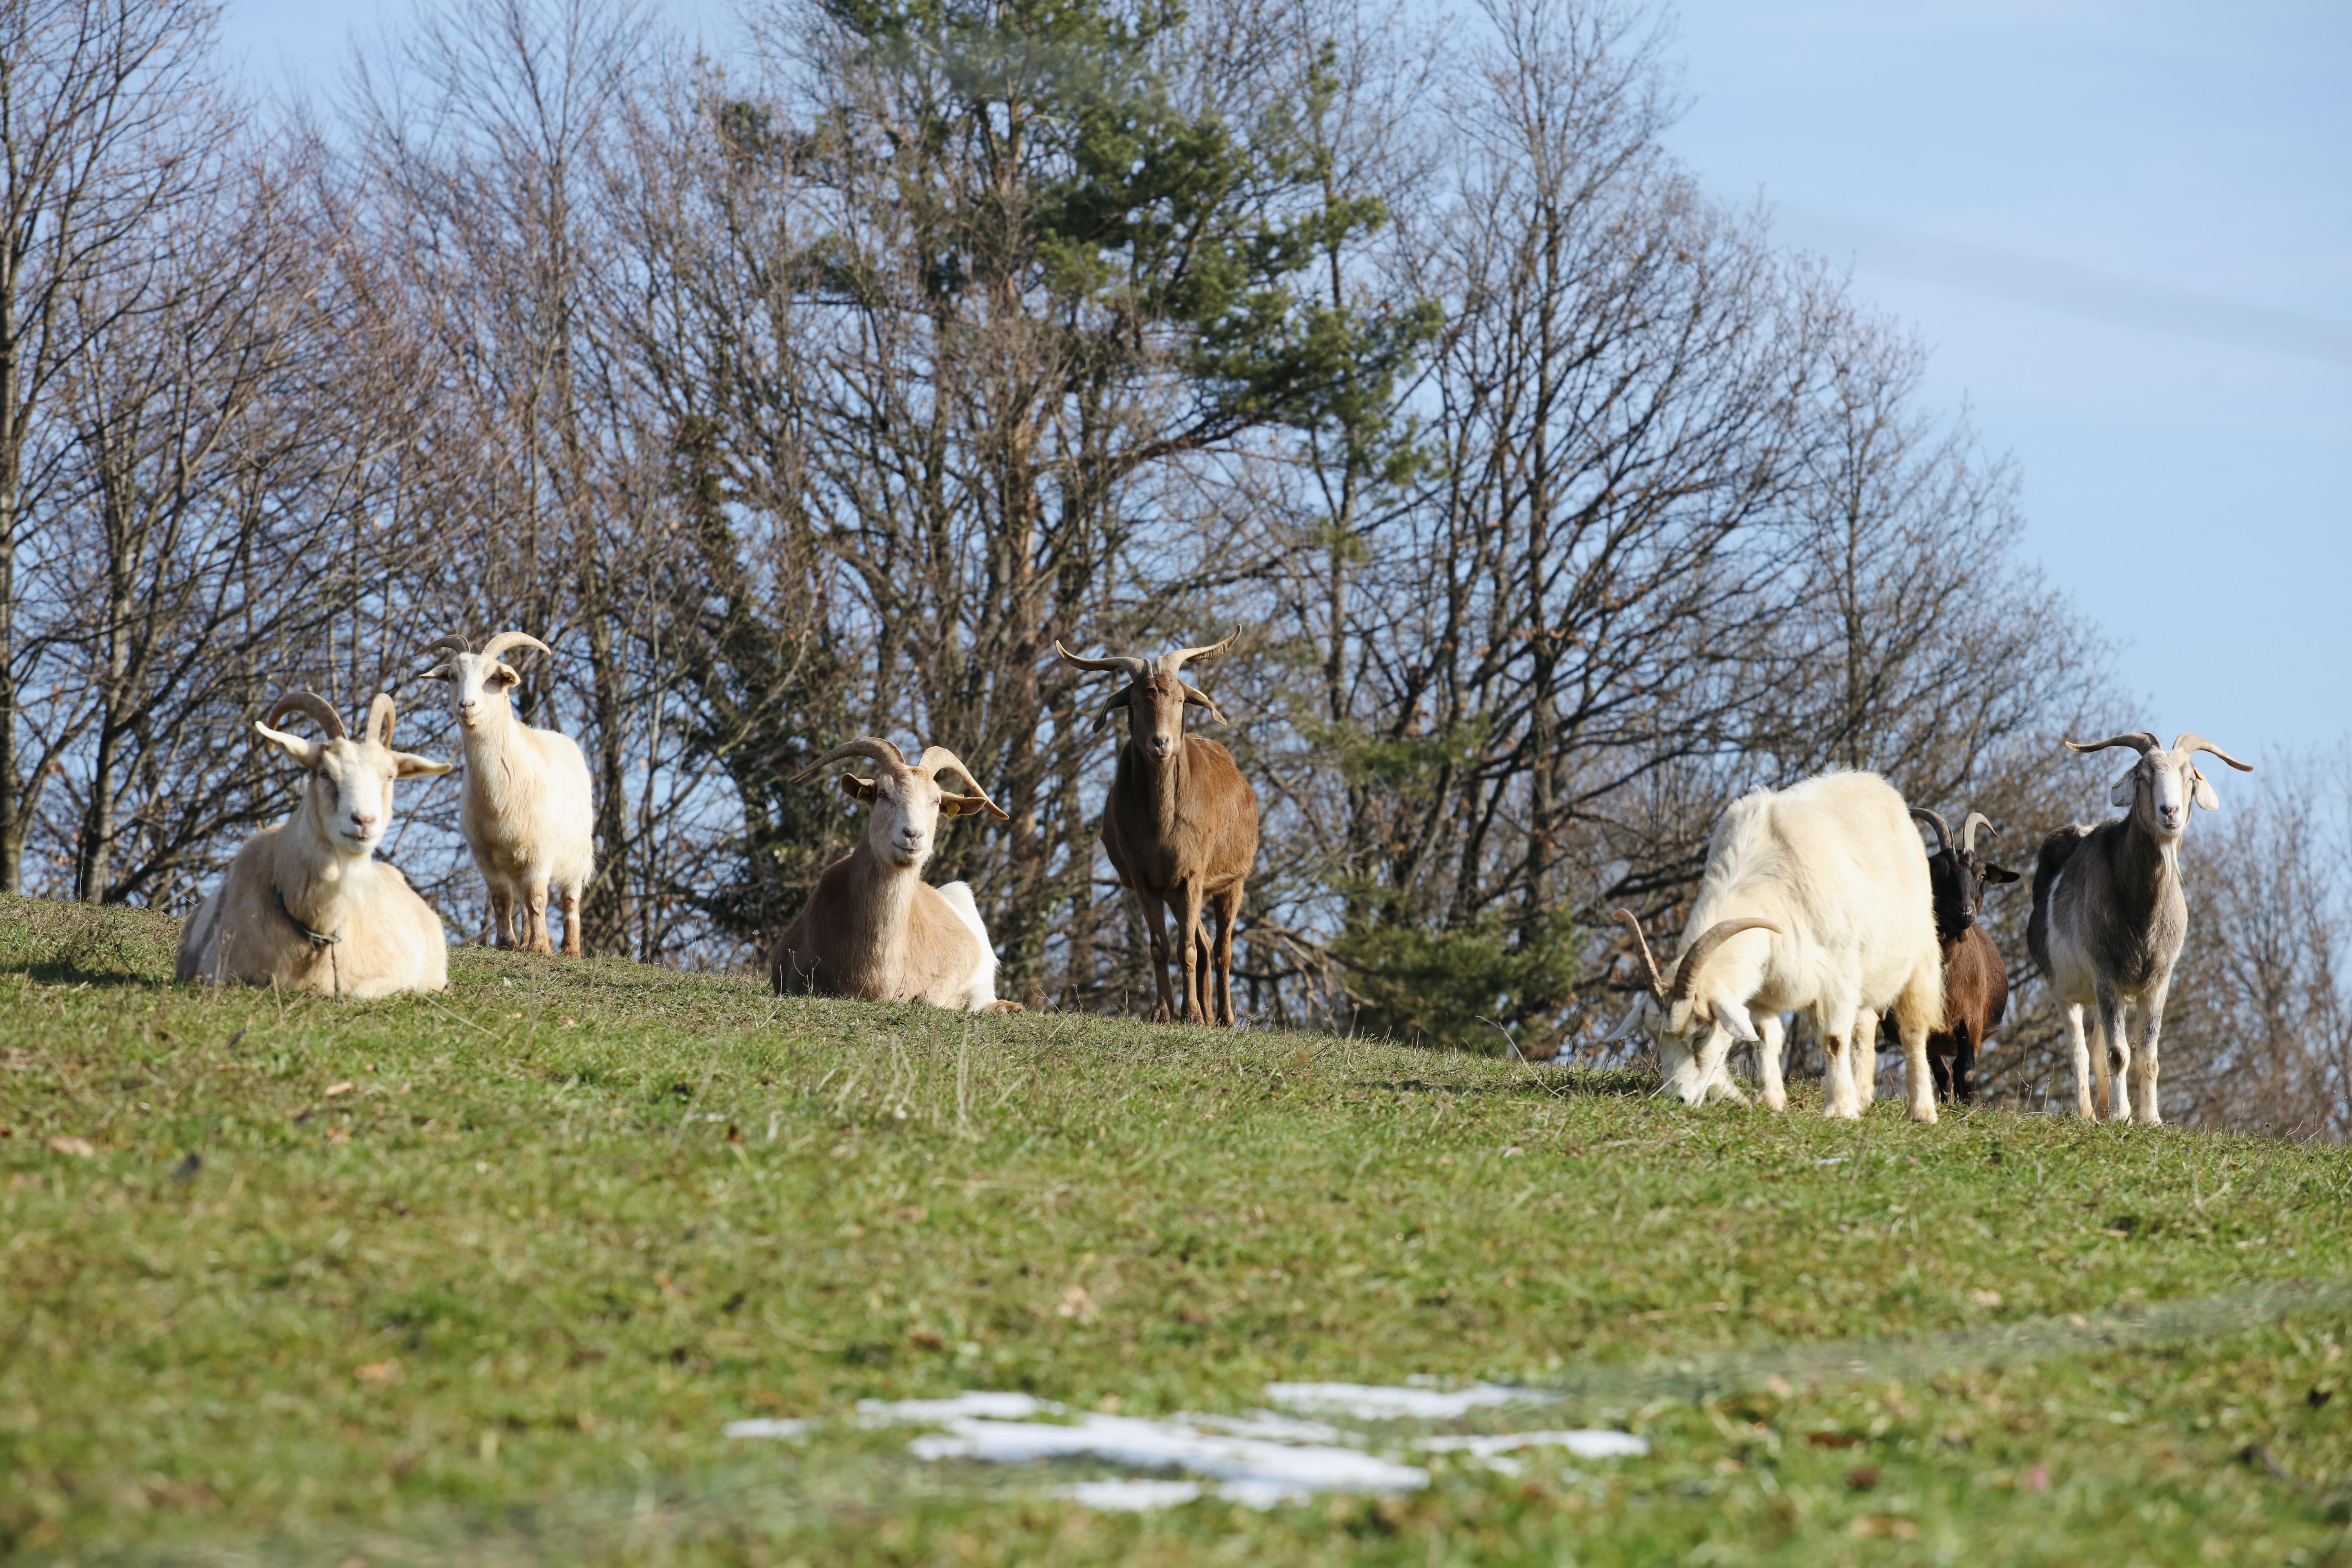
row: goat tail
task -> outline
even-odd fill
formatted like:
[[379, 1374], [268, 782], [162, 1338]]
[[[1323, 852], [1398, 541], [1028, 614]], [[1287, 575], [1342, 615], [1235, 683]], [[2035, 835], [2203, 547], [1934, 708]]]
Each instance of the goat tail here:
[[2052, 890], [2058, 876], [2092, 830], [2080, 825], [2067, 825], [2049, 834], [2040, 847], [2032, 888], [2032, 904], [2027, 936], [2030, 957], [2046, 977], [2051, 972], [2047, 943]]

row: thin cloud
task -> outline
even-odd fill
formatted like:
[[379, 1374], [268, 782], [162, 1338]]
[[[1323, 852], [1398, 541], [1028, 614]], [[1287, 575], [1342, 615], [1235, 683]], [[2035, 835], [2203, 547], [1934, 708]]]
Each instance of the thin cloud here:
[[2151, 285], [2064, 263], [1966, 241], [1901, 232], [1811, 210], [1782, 208], [1802, 237], [1827, 250], [1851, 249], [1857, 265], [2128, 327], [2218, 342], [2352, 368], [2352, 325], [2207, 295]]

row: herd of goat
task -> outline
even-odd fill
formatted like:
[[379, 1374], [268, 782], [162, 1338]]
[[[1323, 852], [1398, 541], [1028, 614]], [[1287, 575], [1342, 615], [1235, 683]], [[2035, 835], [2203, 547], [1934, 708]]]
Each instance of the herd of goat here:
[[[1633, 913], [1622, 910], [1643, 989], [1611, 1040], [1649, 1035], [1667, 1087], [1688, 1103], [1746, 1098], [1727, 1067], [1735, 1042], [1755, 1046], [1766, 1106], [1785, 1109], [1783, 1015], [1809, 1013], [1825, 1050], [1824, 1115], [1857, 1118], [1872, 1099], [1882, 1025], [1900, 1041], [1909, 1115], [1932, 1123], [1938, 1100], [1969, 1102], [1977, 1057], [2006, 1010], [2008, 974], [1979, 919], [1988, 887], [2017, 879], [1977, 848], [1988, 819], [1969, 812], [1958, 834], [1873, 773], [1840, 771], [1739, 798], [1721, 816], [1675, 961], [1661, 970]], [[379, 692], [358, 738], [327, 700], [307, 690], [282, 697], [255, 731], [309, 774], [299, 810], [248, 841], [184, 927], [176, 968], [181, 981], [241, 982], [362, 998], [446, 985], [446, 940], [439, 916], [376, 851], [389, 826], [397, 780], [448, 773], [453, 765], [394, 750], [394, 700]], [[2252, 769], [2191, 732], [2166, 746], [2144, 731], [2068, 746], [2079, 753], [2127, 746], [2138, 759], [2113, 787], [2120, 819], [2057, 829], [2042, 841], [2034, 872], [2028, 947], [2065, 1013], [2079, 1114], [2095, 1117], [2092, 1078], [2111, 1120], [2158, 1122], [2158, 1053], [2165, 1000], [2188, 926], [2178, 856], [2191, 807], [2219, 807], [2194, 754]], [[1182, 669], [1231, 646], [1224, 641], [1149, 658], [1056, 654], [1076, 669], [1127, 677], [1102, 710], [1098, 730], [1123, 708], [1129, 723], [1099, 827], [1103, 848], [1145, 916], [1159, 1020], [1233, 1024], [1232, 942], [1260, 837], [1256, 797], [1228, 750], [1183, 728], [1188, 706], [1223, 717]], [[775, 989], [981, 1011], [1018, 1011], [993, 993], [997, 960], [970, 885], [923, 882], [942, 816], [1009, 816], [950, 750], [931, 745], [913, 763], [890, 741], [867, 736], [831, 748], [792, 782], [841, 763], [870, 763], [872, 777], [843, 773], [843, 793], [869, 808], [862, 839], [829, 868], [770, 951]], [[590, 773], [576, 742], [520, 721], [509, 700], [521, 676], [501, 657], [517, 647], [552, 651], [526, 633], [502, 632], [476, 652], [454, 635], [430, 645], [423, 678], [446, 682], [467, 764], [459, 827], [487, 887], [497, 944], [550, 953], [549, 898], [560, 895], [565, 953], [582, 952], [581, 900], [594, 873]], [[272, 727], [298, 713], [326, 737], [312, 741]], [[1933, 830], [1937, 848], [1923, 856], [1917, 824]]]

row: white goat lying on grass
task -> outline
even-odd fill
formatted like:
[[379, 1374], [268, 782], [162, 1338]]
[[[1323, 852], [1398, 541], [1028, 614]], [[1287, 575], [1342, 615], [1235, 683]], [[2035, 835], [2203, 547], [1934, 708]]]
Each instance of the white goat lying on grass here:
[[[234, 980], [356, 998], [446, 988], [446, 942], [441, 920], [394, 868], [373, 858], [392, 818], [394, 785], [397, 779], [448, 773], [452, 765], [392, 750], [394, 700], [381, 692], [373, 699], [363, 741], [351, 738], [341, 716], [317, 694], [306, 691], [282, 697], [256, 731], [310, 773], [300, 805], [286, 821], [260, 831], [239, 850], [219, 885], [184, 927], [175, 978], [219, 984]], [[289, 712], [308, 713], [326, 733], [324, 742], [270, 729]]]
[[[859, 756], [877, 764], [872, 780], [844, 774], [840, 785], [850, 798], [871, 805], [866, 833], [852, 853], [825, 868], [805, 906], [778, 937], [772, 952], [772, 982], [778, 994], [822, 994], [886, 1001], [913, 1000], [976, 1012], [1020, 1011], [1019, 1004], [996, 1001], [992, 984], [998, 962], [969, 885], [960, 881], [935, 888], [920, 881], [920, 870], [935, 848], [938, 818], [982, 813], [1007, 819], [950, 751], [933, 745], [912, 765], [888, 740], [866, 737], [834, 748], [793, 780], [796, 784], [835, 762]], [[934, 775], [946, 771], [963, 778], [974, 794], [946, 794]]]

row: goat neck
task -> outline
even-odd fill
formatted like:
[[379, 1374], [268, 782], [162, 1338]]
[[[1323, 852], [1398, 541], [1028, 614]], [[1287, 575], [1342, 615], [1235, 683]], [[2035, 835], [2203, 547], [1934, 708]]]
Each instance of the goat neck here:
[[863, 837], [847, 861], [846, 896], [834, 912], [832, 962], [853, 988], [882, 984], [904, 969], [908, 942], [910, 911], [920, 879], [921, 864], [900, 866], [887, 862]]
[[1154, 825], [1162, 843], [1173, 841], [1190, 750], [1183, 726], [1184, 708], [1192, 697], [1181, 681], [1173, 676], [1156, 673], [1137, 678], [1128, 695], [1129, 738], [1122, 749], [1152, 813]]

